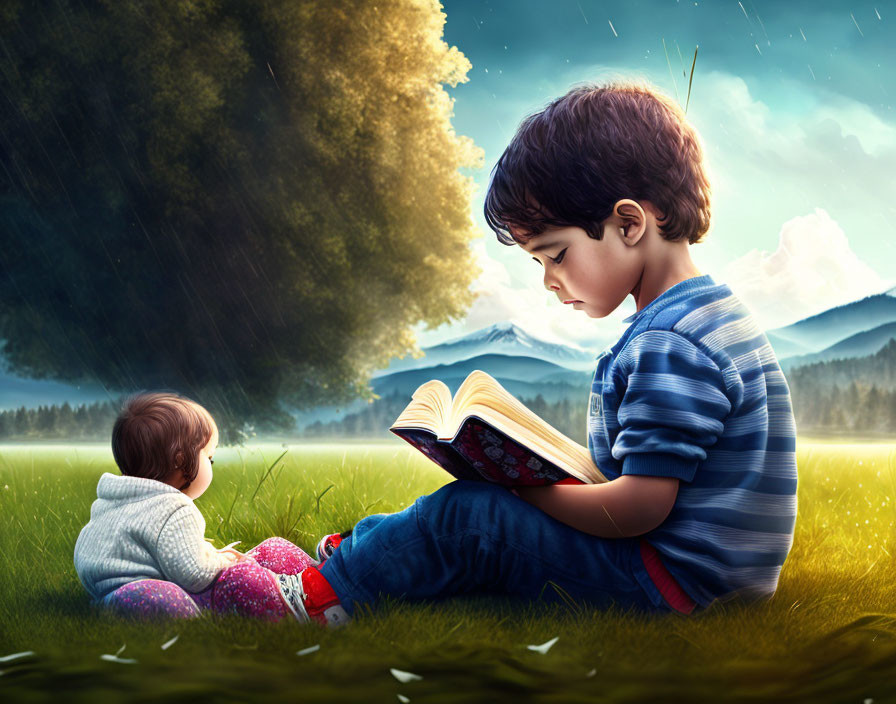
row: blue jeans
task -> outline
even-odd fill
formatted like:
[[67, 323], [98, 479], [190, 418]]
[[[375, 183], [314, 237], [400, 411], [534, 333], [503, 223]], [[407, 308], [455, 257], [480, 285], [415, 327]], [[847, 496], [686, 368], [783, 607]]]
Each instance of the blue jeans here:
[[647, 612], [672, 612], [647, 573], [639, 552], [639, 538], [607, 539], [583, 533], [553, 518], [503, 488], [489, 483], [458, 480], [416, 500], [413, 505], [398, 513], [373, 515], [362, 519], [321, 569], [350, 615], [361, 602], [373, 606], [381, 595], [410, 599], [439, 599], [462, 594], [494, 594], [551, 602], [562, 601], [561, 593], [550, 585], [554, 583], [574, 599], [602, 609], [614, 604]]

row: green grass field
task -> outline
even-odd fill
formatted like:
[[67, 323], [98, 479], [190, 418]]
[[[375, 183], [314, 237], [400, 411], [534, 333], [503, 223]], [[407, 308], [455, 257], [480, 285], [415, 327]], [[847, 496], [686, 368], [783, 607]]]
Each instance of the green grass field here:
[[[833, 444], [803, 440], [798, 444], [799, 511], [795, 541], [774, 599], [762, 605], [722, 605], [696, 618], [596, 612], [576, 606], [518, 609], [495, 599], [465, 599], [437, 605], [391, 604], [334, 632], [288, 622], [270, 624], [210, 616], [188, 622], [134, 623], [92, 609], [72, 567], [72, 551], [80, 528], [87, 520], [99, 475], [115, 470], [108, 446], [0, 446], [0, 657], [27, 650], [35, 654], [0, 664], [0, 701], [193, 701], [205, 699], [251, 701], [464, 702], [506, 699], [529, 701], [805, 701], [896, 702], [896, 443]], [[310, 552], [320, 535], [349, 527], [368, 513], [397, 511], [446, 482], [448, 476], [411, 449], [393, 442], [367, 445], [262, 445], [216, 452], [214, 483], [197, 503], [218, 546], [240, 539], [244, 549], [274, 534], [286, 537]], [[401, 684], [389, 668], [417, 673], [422, 679]], [[527, 646], [560, 637], [546, 655], [528, 650]], [[124, 646], [119, 657], [137, 660], [131, 664], [101, 660], [103, 654], [115, 655]], [[313, 645], [320, 649], [304, 656], [296, 653]], [[267, 472], [285, 448], [287, 454]]]

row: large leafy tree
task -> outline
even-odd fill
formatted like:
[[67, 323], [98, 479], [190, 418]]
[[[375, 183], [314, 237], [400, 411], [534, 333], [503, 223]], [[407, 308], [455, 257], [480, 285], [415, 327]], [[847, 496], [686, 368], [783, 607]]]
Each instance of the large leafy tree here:
[[458, 170], [481, 162], [481, 151], [450, 127], [451, 101], [442, 87], [466, 80], [469, 62], [441, 39], [444, 18], [437, 3], [425, 0], [254, 0], [57, 0], [52, 3], [13, 1], [0, 4], [0, 299], [0, 342], [7, 365], [19, 374], [72, 381], [97, 378], [113, 390], [168, 387], [192, 394], [232, 424], [248, 419], [283, 423], [285, 407], [300, 407], [369, 394], [368, 375], [390, 358], [414, 349], [413, 327], [422, 321], [434, 326], [461, 315], [471, 302], [469, 284], [476, 273], [468, 245], [475, 232], [470, 216], [472, 181]]

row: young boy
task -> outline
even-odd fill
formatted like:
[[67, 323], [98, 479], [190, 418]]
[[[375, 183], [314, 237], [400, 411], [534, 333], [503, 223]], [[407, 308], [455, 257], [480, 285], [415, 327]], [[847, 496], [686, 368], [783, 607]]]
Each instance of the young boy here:
[[[796, 511], [795, 426], [787, 384], [767, 339], [728, 287], [697, 271], [687, 248], [702, 239], [709, 227], [709, 188], [698, 137], [677, 105], [644, 85], [615, 84], [575, 89], [524, 121], [495, 167], [485, 202], [486, 220], [505, 244], [517, 244], [543, 267], [545, 288], [592, 319], [608, 316], [631, 294], [638, 308], [622, 338], [599, 358], [592, 384], [589, 413], [589, 449], [609, 483], [525, 488], [513, 493], [488, 484], [456, 481], [397, 514], [367, 517], [345, 540], [329, 535], [322, 540], [320, 572], [348, 611], [383, 594], [412, 598], [435, 598], [468, 592], [500, 593], [528, 598], [557, 597], [552, 585], [594, 605], [689, 613], [723, 599], [771, 597], [792, 542]], [[304, 595], [313, 608], [315, 594]]]

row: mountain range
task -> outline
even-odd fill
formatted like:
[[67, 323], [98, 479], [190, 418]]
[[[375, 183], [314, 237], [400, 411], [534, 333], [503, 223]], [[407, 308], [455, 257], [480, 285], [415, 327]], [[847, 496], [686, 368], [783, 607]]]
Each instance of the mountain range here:
[[[579, 402], [587, 395], [596, 353], [616, 340], [597, 339], [594, 350], [540, 340], [513, 323], [499, 323], [449, 341], [423, 349], [424, 357], [396, 359], [372, 377], [371, 385], [379, 396], [401, 395], [408, 398], [419, 385], [431, 379], [442, 379], [454, 392], [471, 370], [481, 369], [492, 375], [513, 394], [521, 398], [533, 398], [540, 393], [550, 403], [566, 398]], [[788, 325], [765, 332], [784, 370], [821, 360], [862, 357], [874, 354], [896, 335], [896, 287], [882, 293], [836, 307]], [[115, 397], [98, 385], [77, 387], [51, 381], [22, 379], [0, 372], [0, 409], [68, 402], [73, 405]], [[300, 424], [337, 419], [366, 405], [364, 401], [337, 407], [326, 407], [296, 415]]]
[[896, 286], [882, 293], [866, 297], [857, 301], [835, 307], [784, 327], [765, 332], [783, 366], [786, 360], [788, 366], [833, 358], [826, 355], [849, 357], [864, 356], [875, 353], [890, 339], [892, 326], [896, 321]]
[[[594, 352], [538, 340], [514, 324], [496, 324], [451, 341], [425, 349], [422, 358], [395, 360], [373, 378], [373, 389], [381, 396], [397, 394], [409, 397], [420, 384], [435, 378], [442, 380], [454, 392], [470, 371], [477, 368], [488, 372], [519, 398], [533, 398], [539, 394], [549, 402], [568, 398], [578, 402], [588, 392], [595, 356]], [[829, 359], [865, 357], [874, 354], [896, 335], [896, 287], [884, 292], [842, 305], [766, 333], [784, 371], [805, 364]], [[616, 340], [605, 341], [598, 346], [602, 349]]]
[[498, 323], [458, 338], [425, 349], [425, 356], [417, 359], [406, 357], [393, 360], [387, 368], [376, 373], [374, 379], [406, 371], [453, 364], [460, 360], [473, 358], [482, 355], [499, 355], [537, 359], [579, 371], [587, 371], [592, 365], [594, 354], [590, 351], [568, 345], [547, 342], [534, 337], [513, 323]]

